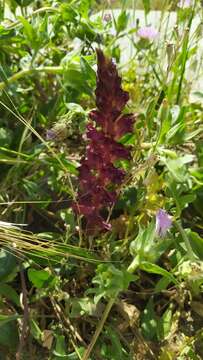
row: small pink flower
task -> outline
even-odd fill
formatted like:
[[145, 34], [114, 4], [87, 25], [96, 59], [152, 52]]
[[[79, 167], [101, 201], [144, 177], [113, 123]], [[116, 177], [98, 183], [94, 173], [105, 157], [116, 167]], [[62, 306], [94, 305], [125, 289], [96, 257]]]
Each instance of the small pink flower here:
[[146, 26], [141, 28], [137, 31], [137, 35], [142, 38], [144, 39], [153, 40], [157, 38], [159, 34], [159, 33], [154, 27], [150, 26]]
[[184, 9], [188, 8], [192, 6], [192, 1], [190, 0], [180, 0], [178, 4], [178, 7]]
[[169, 216], [165, 210], [161, 209], [160, 208], [157, 212], [156, 217], [156, 234], [161, 237], [163, 237], [165, 236], [167, 232], [170, 228], [172, 224], [172, 220], [170, 216]]

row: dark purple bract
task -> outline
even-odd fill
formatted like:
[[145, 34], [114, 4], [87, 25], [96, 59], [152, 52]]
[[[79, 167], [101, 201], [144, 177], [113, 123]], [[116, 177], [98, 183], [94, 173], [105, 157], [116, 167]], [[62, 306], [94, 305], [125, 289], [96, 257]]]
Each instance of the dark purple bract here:
[[87, 134], [88, 143], [85, 156], [81, 161], [81, 165], [79, 168], [79, 188], [77, 198], [72, 207], [76, 213], [85, 216], [87, 231], [94, 234], [100, 230], [110, 230], [111, 225], [102, 218], [101, 211], [105, 208], [110, 207], [114, 205], [118, 196], [119, 190], [118, 186], [123, 182], [125, 175], [125, 171], [117, 167], [115, 162], [119, 160], [131, 160], [130, 149], [117, 141], [127, 133], [132, 132], [133, 128], [134, 116], [131, 114], [121, 114], [129, 98], [128, 93], [121, 88], [121, 79], [118, 75], [116, 67], [112, 60], [104, 56], [102, 50], [97, 50], [98, 66], [97, 72], [96, 103], [97, 108], [89, 113], [90, 121], [87, 127]]

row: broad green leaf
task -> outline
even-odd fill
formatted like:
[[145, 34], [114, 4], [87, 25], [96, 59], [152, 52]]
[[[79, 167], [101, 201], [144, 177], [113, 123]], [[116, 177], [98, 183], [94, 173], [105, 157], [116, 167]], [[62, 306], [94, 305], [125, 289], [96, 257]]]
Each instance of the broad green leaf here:
[[199, 234], [195, 232], [190, 230], [191, 229], [187, 229], [187, 233], [189, 237], [190, 241], [190, 243], [194, 252], [199, 258], [199, 259], [203, 260], [203, 239]]
[[62, 3], [60, 6], [60, 12], [61, 16], [64, 21], [64, 22], [69, 23], [67, 22], [77, 23], [77, 18], [79, 15], [75, 8], [69, 4], [65, 3]]
[[0, 314], [0, 327], [1, 327], [11, 321], [13, 321], [19, 318], [20, 316], [18, 314], [12, 315], [6, 315]]
[[129, 17], [129, 16], [125, 10], [120, 13], [116, 22], [116, 26], [117, 34], [118, 34], [124, 30], [126, 29]]
[[90, 66], [88, 62], [85, 58], [86, 57], [81, 57], [80, 61], [82, 73], [83, 73], [84, 77], [86, 80], [90, 80], [93, 87], [94, 86], [96, 85], [96, 74], [92, 67]]
[[92, 292], [96, 294], [94, 299], [96, 304], [102, 297], [113, 298], [117, 296], [120, 291], [125, 291], [128, 287], [130, 282], [138, 278], [136, 276], [131, 274], [127, 271], [124, 269], [121, 270], [115, 267], [114, 265], [110, 264], [98, 264], [96, 272], [96, 276], [92, 279], [93, 284], [96, 284], [96, 287], [92, 289], [92, 288], [88, 289], [86, 293], [88, 294]]
[[11, 351], [15, 351], [19, 342], [18, 328], [17, 327], [16, 321], [10, 321], [1, 326], [0, 327], [0, 344], [8, 348], [10, 352]]
[[43, 270], [36, 270], [31, 268], [29, 269], [28, 270], [28, 277], [31, 282], [38, 288], [47, 287], [52, 281], [53, 280], [53, 276], [47, 271]]
[[56, 346], [54, 351], [53, 352], [53, 353], [55, 356], [63, 358], [68, 359], [67, 348], [65, 337], [62, 335], [57, 335], [56, 340]]
[[85, 93], [91, 94], [92, 91], [91, 90], [87, 84], [85, 80], [84, 76], [82, 72], [78, 70], [69, 68], [70, 69], [64, 69], [64, 75], [65, 85], [78, 91], [78, 92], [82, 92], [81, 91]]
[[168, 160], [166, 163], [166, 165], [170, 173], [177, 182], [184, 182], [186, 179], [187, 173], [186, 175], [186, 170], [180, 160], [181, 159], [177, 159], [175, 160]]
[[139, 262], [146, 261], [153, 263], [157, 261], [163, 253], [167, 250], [170, 245], [172, 241], [170, 238], [161, 238], [157, 236], [156, 232], [156, 228], [154, 218], [145, 230], [140, 227], [139, 232], [135, 240], [131, 242], [130, 247], [130, 252], [133, 256], [137, 256], [139, 258]]
[[0, 252], [0, 281], [2, 281], [6, 282], [12, 279], [16, 276], [17, 272], [17, 261], [15, 256], [11, 253], [3, 249]]
[[1, 282], [0, 289], [0, 295], [1, 295], [11, 301], [18, 306], [20, 306], [20, 303], [19, 296], [15, 290], [9, 285], [7, 284], [2, 284]]

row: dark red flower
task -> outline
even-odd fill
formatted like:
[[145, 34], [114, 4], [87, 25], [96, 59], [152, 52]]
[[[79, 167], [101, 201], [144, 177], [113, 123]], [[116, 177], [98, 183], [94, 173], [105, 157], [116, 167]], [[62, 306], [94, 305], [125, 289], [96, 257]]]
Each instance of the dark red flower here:
[[88, 232], [94, 233], [100, 230], [108, 230], [112, 227], [102, 217], [101, 212], [104, 208], [113, 206], [115, 204], [119, 191], [118, 187], [124, 179], [125, 175], [125, 171], [115, 166], [115, 161], [126, 159], [130, 161], [130, 149], [125, 147], [123, 144], [116, 142], [124, 135], [133, 131], [134, 116], [131, 114], [121, 114], [129, 98], [128, 93], [121, 88], [121, 79], [119, 76], [115, 65], [111, 59], [106, 58], [101, 50], [97, 50], [98, 66], [97, 74], [96, 101], [97, 109], [90, 112], [89, 116], [91, 120], [87, 126], [87, 130], [86, 134], [89, 143], [84, 157], [79, 168], [79, 189], [77, 198], [73, 206], [75, 212], [84, 216], [86, 220], [86, 225]]

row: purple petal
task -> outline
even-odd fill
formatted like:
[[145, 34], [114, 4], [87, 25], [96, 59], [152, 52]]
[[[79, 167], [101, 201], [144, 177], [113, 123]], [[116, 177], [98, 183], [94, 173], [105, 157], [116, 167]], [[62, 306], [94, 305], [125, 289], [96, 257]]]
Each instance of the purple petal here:
[[50, 129], [46, 131], [46, 140], [52, 140], [56, 138], [56, 134], [54, 130]]
[[171, 217], [169, 216], [165, 210], [161, 209], [159, 209], [156, 215], [156, 231], [157, 235], [161, 236], [161, 237], [165, 236], [170, 227], [171, 227], [172, 223]]
[[141, 28], [137, 31], [137, 35], [142, 38], [150, 40], [153, 40], [157, 38], [159, 34], [159, 33], [154, 27], [150, 26], [146, 26]]
[[180, 0], [178, 4], [178, 7], [184, 9], [188, 8], [192, 6], [192, 1], [190, 0]]

